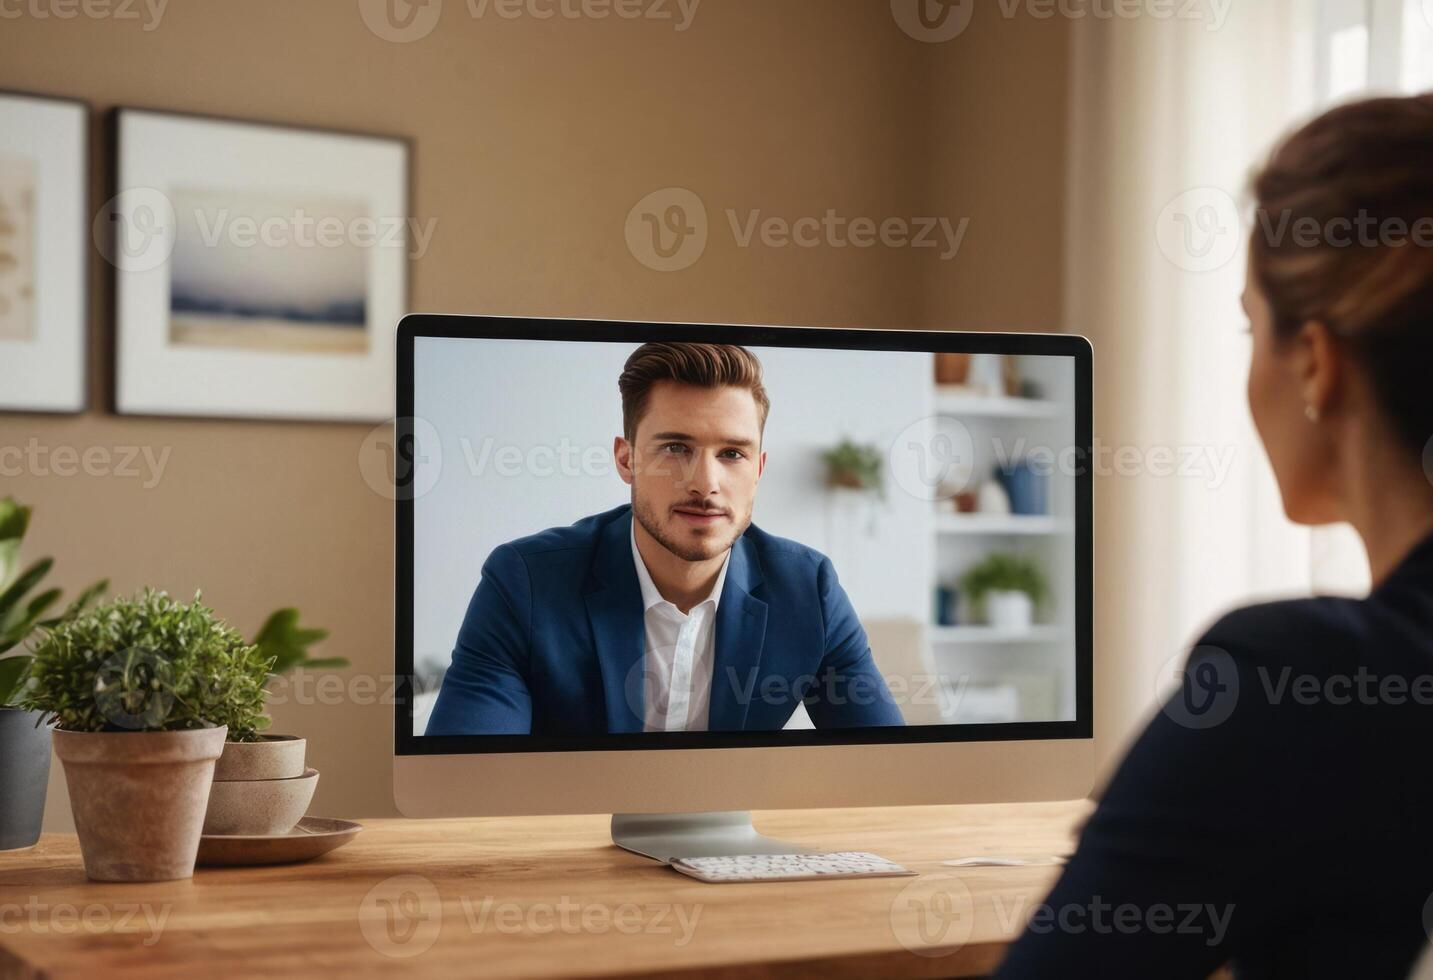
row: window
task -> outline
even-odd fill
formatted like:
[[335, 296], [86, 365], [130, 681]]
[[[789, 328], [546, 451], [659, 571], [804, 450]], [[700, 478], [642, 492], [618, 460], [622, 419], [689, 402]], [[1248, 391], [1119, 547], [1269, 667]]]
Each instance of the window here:
[[[1318, 0], [1315, 62], [1316, 110], [1338, 102], [1379, 93], [1411, 93], [1433, 89], [1433, 0]], [[1360, 540], [1350, 527], [1343, 525], [1313, 529], [1311, 543], [1312, 580], [1315, 592], [1358, 594], [1366, 592], [1369, 582], [1366, 557]]]
[[1316, 85], [1320, 106], [1375, 93], [1415, 92], [1433, 89], [1433, 0], [1320, 0], [1317, 18]]

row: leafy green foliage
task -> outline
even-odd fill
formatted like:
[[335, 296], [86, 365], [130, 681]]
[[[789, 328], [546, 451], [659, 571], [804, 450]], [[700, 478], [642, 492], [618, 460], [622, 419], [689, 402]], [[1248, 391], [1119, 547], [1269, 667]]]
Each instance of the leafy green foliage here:
[[278, 676], [296, 668], [320, 669], [325, 668], [341, 668], [349, 666], [349, 661], [343, 657], [315, 658], [308, 653], [308, 647], [323, 640], [329, 635], [327, 630], [315, 628], [303, 628], [299, 626], [299, 610], [291, 608], [276, 610], [262, 626], [253, 641], [264, 656], [274, 662], [270, 672]]
[[0, 504], [0, 582], [9, 582], [19, 561], [19, 548], [27, 529], [31, 512], [31, 508], [20, 505], [11, 497], [6, 497]]
[[[342, 668], [350, 665], [345, 657], [314, 658], [308, 648], [328, 637], [327, 630], [301, 627], [297, 609], [277, 609], [248, 646], [197, 601], [186, 608], [161, 593], [146, 592], [132, 600], [118, 600], [75, 629], [59, 630], [85, 612], [109, 587], [108, 579], [92, 584], [58, 614], [45, 618], [62, 599], [62, 590], [51, 588], [30, 596], [53, 567], [51, 558], [42, 558], [18, 573], [20, 546], [30, 523], [31, 509], [8, 497], [0, 501], [0, 706], [16, 703], [23, 692], [27, 703], [57, 716], [67, 728], [95, 731], [106, 727], [161, 730], [229, 724], [230, 739], [248, 739], [270, 723], [262, 713], [262, 685], [273, 676], [298, 668]], [[53, 660], [35, 671], [36, 681], [26, 682], [33, 657], [23, 653], [6, 654], [25, 641], [38, 642]], [[255, 661], [271, 665], [260, 679], [257, 701], [247, 682]], [[66, 683], [54, 673], [61, 660], [86, 674]], [[194, 687], [201, 679], [194, 670], [211, 670], [198, 699]], [[227, 661], [240, 677], [225, 680], [221, 675]], [[91, 695], [75, 692], [89, 681], [99, 683]], [[39, 707], [41, 697], [52, 697], [54, 706]], [[45, 679], [45, 693], [39, 692], [41, 674]]]
[[827, 467], [829, 485], [876, 491], [883, 494], [884, 456], [877, 447], [857, 444], [846, 438], [835, 447], [822, 453], [822, 458]]
[[1015, 554], [993, 553], [972, 567], [961, 580], [961, 587], [973, 604], [980, 607], [985, 596], [991, 591], [1017, 591], [1026, 593], [1038, 605], [1044, 598], [1047, 592], [1046, 578], [1040, 566], [1033, 560]]
[[25, 670], [29, 665], [30, 657], [17, 655], [0, 659], [0, 706], [5, 706], [10, 704], [17, 690]]
[[62, 593], [59, 588], [50, 588], [31, 597], [31, 593], [52, 569], [53, 561], [48, 557], [40, 559], [18, 573], [20, 547], [29, 525], [31, 509], [8, 497], [0, 501], [0, 659], [0, 706], [11, 704], [30, 658], [21, 654], [5, 655], [30, 637], [37, 628], [49, 628], [77, 615], [109, 587], [106, 579], [88, 588], [58, 616], [47, 619], [43, 618], [61, 599]]
[[263, 712], [264, 686], [273, 662], [202, 604], [199, 594], [187, 605], [152, 589], [131, 597], [122, 597], [46, 629], [36, 646], [18, 703], [22, 708], [44, 712], [70, 731], [171, 731], [228, 725], [231, 740], [252, 740], [269, 722]]

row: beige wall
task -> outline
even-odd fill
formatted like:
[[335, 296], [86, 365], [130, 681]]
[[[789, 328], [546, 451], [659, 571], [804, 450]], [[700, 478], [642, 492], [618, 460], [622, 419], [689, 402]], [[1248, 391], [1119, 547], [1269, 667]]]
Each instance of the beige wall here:
[[924, 255], [921, 325], [931, 328], [1048, 331], [1063, 330], [1061, 290], [1066, 212], [1068, 21], [1063, 18], [1005, 20], [984, 15], [981, 3], [965, 34], [944, 45], [925, 45], [930, 170], [919, 192], [920, 206], [936, 214], [969, 216], [969, 235], [957, 261], [944, 263]]
[[[977, 21], [966, 36], [941, 46], [916, 43], [895, 28], [884, 0], [705, 0], [685, 33], [655, 21], [473, 20], [460, 2], [449, 0], [436, 31], [414, 44], [385, 43], [365, 29], [354, 0], [178, 0], [167, 7], [157, 30], [109, 20], [6, 20], [0, 86], [85, 99], [95, 108], [93, 201], [104, 199], [102, 112], [118, 104], [403, 135], [415, 140], [415, 216], [438, 220], [429, 251], [412, 269], [414, 310], [832, 325], [1059, 329], [1065, 50], [1062, 22]], [[27, 553], [55, 555], [58, 582], [72, 588], [105, 574], [124, 592], [149, 583], [185, 595], [202, 586], [206, 599], [246, 633], [277, 605], [294, 604], [333, 634], [321, 652], [351, 657], [356, 675], [391, 672], [392, 506], [365, 486], [356, 464], [367, 426], [123, 418], [108, 413], [109, 289], [99, 259], [94, 260], [92, 411], [77, 417], [0, 415], [0, 445], [142, 447], [170, 455], [156, 487], [121, 477], [6, 476], [2, 489], [38, 506]], [[311, 763], [324, 772], [314, 810], [331, 816], [392, 814], [388, 708], [345, 704], [276, 707], [276, 729], [308, 735]], [[967, 239], [955, 262], [907, 249], [738, 249], [723, 216], [727, 208], [796, 218], [805, 215], [970, 217]], [[699, 193], [713, 220], [706, 256], [681, 274], [652, 273], [627, 254], [621, 229], [629, 208], [646, 193], [675, 184]], [[69, 822], [61, 786], [53, 780], [50, 827]]]

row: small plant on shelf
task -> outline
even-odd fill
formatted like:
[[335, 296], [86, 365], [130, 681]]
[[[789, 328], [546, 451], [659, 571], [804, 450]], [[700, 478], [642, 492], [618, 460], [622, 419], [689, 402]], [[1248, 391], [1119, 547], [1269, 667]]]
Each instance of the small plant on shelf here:
[[836, 446], [822, 453], [822, 458], [827, 468], [827, 481], [829, 486], [873, 492], [883, 496], [884, 492], [883, 471], [884, 457], [876, 446], [861, 445], [845, 438]]
[[1043, 602], [1048, 593], [1047, 579], [1039, 564], [1033, 560], [1016, 554], [992, 553], [972, 567], [961, 580], [961, 587], [974, 609], [979, 610], [989, 624], [1007, 628], [1029, 628], [1033, 621], [1033, 608]]

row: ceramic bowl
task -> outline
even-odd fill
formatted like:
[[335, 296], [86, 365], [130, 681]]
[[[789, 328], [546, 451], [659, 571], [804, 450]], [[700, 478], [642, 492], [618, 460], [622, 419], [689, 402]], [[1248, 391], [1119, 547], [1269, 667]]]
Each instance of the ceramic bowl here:
[[203, 835], [280, 835], [289, 833], [305, 814], [317, 785], [319, 773], [310, 767], [302, 776], [282, 779], [216, 781], [212, 784], [207, 812], [203, 826]]
[[276, 736], [262, 736], [258, 741], [250, 742], [227, 741], [215, 770], [215, 780], [220, 781], [284, 779], [303, 777], [305, 770], [306, 739], [280, 735]]

